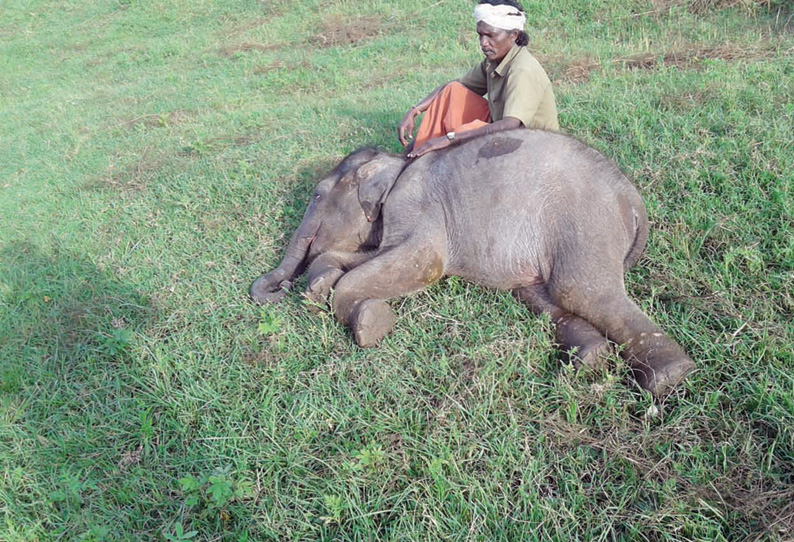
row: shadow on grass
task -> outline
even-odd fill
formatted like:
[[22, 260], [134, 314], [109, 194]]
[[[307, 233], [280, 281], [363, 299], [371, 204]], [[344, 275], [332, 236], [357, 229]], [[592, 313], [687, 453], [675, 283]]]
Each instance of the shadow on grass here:
[[5, 358], [10, 351], [15, 353], [12, 358], [16, 367], [54, 363], [66, 366], [72, 361], [89, 358], [112, 358], [122, 354], [131, 344], [134, 332], [143, 327], [152, 314], [147, 299], [135, 289], [123, 284], [82, 257], [64, 253], [57, 247], [52, 254], [46, 254], [33, 244], [26, 242], [14, 242], [0, 249], [0, 282], [5, 315], [0, 316], [0, 338]]
[[20, 241], [0, 247], [0, 433], [0, 462], [7, 475], [0, 482], [0, 506], [4, 511], [9, 540], [32, 540], [56, 534], [83, 539], [106, 540], [109, 533], [128, 527], [130, 507], [137, 507], [132, 486], [146, 486], [146, 482], [123, 473], [139, 461], [149, 408], [137, 390], [142, 374], [134, 354], [137, 333], [146, 327], [154, 314], [143, 294], [82, 257], [55, 246], [45, 251], [30, 242]]

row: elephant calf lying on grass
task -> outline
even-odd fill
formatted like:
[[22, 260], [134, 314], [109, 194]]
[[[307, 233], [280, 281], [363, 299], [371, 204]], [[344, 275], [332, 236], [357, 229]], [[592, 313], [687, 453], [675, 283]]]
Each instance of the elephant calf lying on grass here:
[[420, 290], [446, 275], [457, 275], [486, 286], [509, 290], [536, 313], [548, 313], [556, 325], [556, 340], [577, 365], [595, 366], [608, 348], [607, 338], [625, 347], [621, 350], [639, 384], [657, 397], [665, 396], [695, 366], [692, 360], [626, 296], [623, 273], [638, 260], [648, 236], [647, 212], [637, 191], [615, 165], [598, 152], [572, 138], [560, 134], [522, 129], [483, 137], [443, 151], [430, 153], [414, 161], [372, 149], [361, 149], [349, 155], [317, 187], [300, 226], [294, 234], [280, 266], [254, 281], [249, 292], [256, 304], [280, 300], [292, 279], [308, 266], [307, 298], [326, 304], [333, 287], [332, 307], [339, 323], [350, 326], [360, 347], [375, 346], [392, 328], [396, 317], [385, 300]]

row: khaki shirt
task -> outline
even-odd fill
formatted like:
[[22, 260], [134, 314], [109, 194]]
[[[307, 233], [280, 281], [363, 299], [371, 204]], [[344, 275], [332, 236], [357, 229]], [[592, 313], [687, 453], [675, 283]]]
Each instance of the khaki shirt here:
[[524, 47], [514, 45], [504, 58], [498, 65], [486, 59], [457, 81], [480, 96], [487, 95], [492, 123], [507, 117], [513, 117], [519, 119], [525, 127], [559, 131], [556, 105], [551, 83], [545, 71], [535, 57]]

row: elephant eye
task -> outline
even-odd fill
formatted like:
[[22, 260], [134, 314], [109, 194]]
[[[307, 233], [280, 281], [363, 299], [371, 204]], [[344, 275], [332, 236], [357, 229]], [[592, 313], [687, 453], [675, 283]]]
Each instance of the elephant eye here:
[[331, 179], [325, 179], [316, 186], [314, 191], [313, 200], [318, 200], [322, 197], [328, 194], [331, 190], [333, 183]]

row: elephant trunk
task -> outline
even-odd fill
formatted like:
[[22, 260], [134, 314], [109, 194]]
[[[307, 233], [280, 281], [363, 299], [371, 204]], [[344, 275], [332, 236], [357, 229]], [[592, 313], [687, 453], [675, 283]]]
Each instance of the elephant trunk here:
[[303, 223], [294, 233], [286, 251], [284, 258], [276, 269], [257, 278], [250, 287], [249, 294], [254, 302], [261, 305], [267, 303], [275, 303], [283, 299], [292, 286], [292, 280], [303, 272], [306, 262], [309, 249], [316, 236], [318, 228]]

